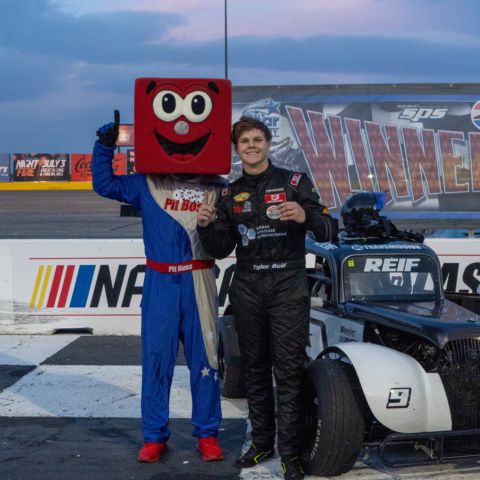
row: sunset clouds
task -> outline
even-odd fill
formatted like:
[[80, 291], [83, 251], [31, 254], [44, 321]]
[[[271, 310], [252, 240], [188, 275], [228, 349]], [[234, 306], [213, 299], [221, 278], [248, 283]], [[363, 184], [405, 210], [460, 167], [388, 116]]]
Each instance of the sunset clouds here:
[[[133, 81], [141, 76], [188, 77], [224, 77], [224, 0], [3, 0], [0, 21], [0, 152], [27, 151], [85, 151], [90, 148], [96, 127], [109, 119], [114, 108], [119, 108], [125, 121], [133, 121]], [[229, 77], [235, 85], [283, 84], [475, 82], [480, 78], [480, 69], [476, 61], [480, 39], [477, 22], [480, 17], [480, 2], [473, 0], [290, 0], [228, 0]]]

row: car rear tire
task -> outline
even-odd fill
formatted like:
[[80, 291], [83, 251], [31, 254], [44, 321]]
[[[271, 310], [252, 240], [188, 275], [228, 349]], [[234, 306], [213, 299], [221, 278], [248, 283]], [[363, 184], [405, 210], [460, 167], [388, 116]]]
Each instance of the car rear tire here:
[[245, 398], [245, 384], [243, 366], [243, 358], [241, 357], [235, 325], [234, 318], [232, 315], [227, 315], [220, 318], [219, 323], [218, 363], [219, 367], [219, 374], [221, 390], [221, 395], [226, 398]]
[[302, 454], [302, 462], [307, 473], [312, 475], [325, 476], [334, 476], [342, 474], [348, 471], [352, 468], [361, 452], [365, 429], [365, 425], [361, 410], [355, 398], [349, 378], [344, 366], [340, 362], [329, 359], [319, 359], [311, 362], [307, 368], [307, 401], [306, 416], [307, 426], [306, 439]]

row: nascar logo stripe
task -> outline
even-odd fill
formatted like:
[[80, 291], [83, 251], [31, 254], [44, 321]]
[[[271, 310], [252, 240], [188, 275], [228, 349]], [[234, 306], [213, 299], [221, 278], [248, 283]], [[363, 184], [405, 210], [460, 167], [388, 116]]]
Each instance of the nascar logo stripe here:
[[[43, 265], [39, 267], [35, 281], [34, 287], [31, 298], [29, 307], [42, 307], [43, 305], [52, 269], [52, 265], [48, 265], [46, 268]], [[38, 295], [38, 300], [36, 299]]]
[[46, 293], [47, 288], [52, 268], [52, 266], [48, 265], [45, 272], [45, 276], [41, 290], [40, 295], [37, 306], [43, 305], [44, 300]]
[[[107, 304], [109, 308], [137, 308], [131, 305], [134, 298], [134, 304], [140, 302], [143, 289], [141, 280], [146, 268], [145, 264], [131, 265], [127, 276], [127, 264], [116, 265], [112, 264], [52, 264], [36, 265], [36, 272], [32, 272], [32, 278], [33, 288], [30, 300], [30, 308], [41, 309], [69, 309], [97, 309], [100, 304]], [[60, 312], [51, 312], [55, 314]]]
[[60, 308], [64, 308], [65, 307], [73, 276], [74, 270], [75, 267], [72, 265], [68, 265], [66, 271], [64, 280], [60, 296], [59, 301], [57, 306]]
[[[50, 287], [47, 297], [47, 292], [53, 267], [52, 265], [39, 265], [30, 302], [30, 307], [43, 308], [46, 296], [46, 308], [66, 308], [68, 297], [71, 290], [72, 282], [76, 268], [74, 265], [56, 265]], [[70, 308], [82, 308], [86, 306], [87, 301], [96, 266], [94, 265], [79, 265], [69, 305]], [[58, 298], [58, 303], [56, 304]]]
[[70, 303], [70, 308], [81, 307], [86, 307], [87, 300], [95, 269], [95, 265], [81, 265], [78, 272], [76, 281], [72, 297]]
[[60, 283], [64, 268], [64, 266], [62, 265], [57, 265], [55, 269], [55, 271], [50, 292], [47, 303], [47, 307], [50, 308], [54, 307], [57, 296]]
[[30, 305], [29, 305], [31, 308], [35, 306], [36, 299], [42, 276], [43, 276], [44, 267], [43, 265], [39, 267], [35, 281], [31, 299], [30, 301]]

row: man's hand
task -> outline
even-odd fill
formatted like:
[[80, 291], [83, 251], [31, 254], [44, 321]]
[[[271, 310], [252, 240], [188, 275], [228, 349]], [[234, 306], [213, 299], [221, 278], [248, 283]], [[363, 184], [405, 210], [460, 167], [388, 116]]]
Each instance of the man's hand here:
[[292, 201], [288, 201], [290, 202], [285, 202], [279, 205], [279, 210], [281, 215], [280, 218], [281, 221], [288, 221], [292, 220], [300, 224], [305, 222], [306, 218], [305, 210], [296, 202]]
[[119, 135], [120, 114], [118, 110], [114, 110], [114, 122], [106, 124], [99, 128], [96, 133], [99, 138], [99, 143], [106, 146], [113, 147], [115, 146]]
[[205, 227], [215, 220], [216, 216], [216, 210], [215, 206], [203, 203], [200, 207], [197, 213], [197, 224], [201, 227]]

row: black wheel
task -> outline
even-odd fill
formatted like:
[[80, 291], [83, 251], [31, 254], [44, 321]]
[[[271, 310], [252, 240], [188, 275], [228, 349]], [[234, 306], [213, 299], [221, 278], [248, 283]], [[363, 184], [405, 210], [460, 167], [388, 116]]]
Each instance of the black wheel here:
[[302, 461], [307, 474], [322, 476], [335, 476], [347, 472], [352, 468], [362, 449], [365, 427], [364, 421], [359, 404], [355, 398], [347, 372], [340, 362], [328, 359], [319, 359], [311, 362], [307, 368], [307, 400], [306, 417], [307, 425], [306, 439], [302, 454]]
[[234, 317], [230, 315], [220, 317], [219, 322], [218, 364], [218, 368], [221, 385], [221, 393], [223, 397], [230, 398], [245, 398], [245, 388], [243, 366], [243, 360], [240, 353], [237, 334], [235, 328]]

